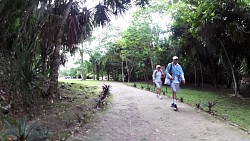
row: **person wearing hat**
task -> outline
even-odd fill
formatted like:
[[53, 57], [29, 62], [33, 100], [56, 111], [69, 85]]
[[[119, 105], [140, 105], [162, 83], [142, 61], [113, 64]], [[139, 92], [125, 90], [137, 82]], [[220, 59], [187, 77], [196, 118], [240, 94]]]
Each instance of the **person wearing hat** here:
[[183, 70], [181, 66], [181, 65], [178, 64], [178, 58], [177, 56], [173, 56], [173, 61], [167, 65], [166, 74], [166, 78], [167, 76], [170, 80], [170, 84], [172, 91], [172, 99], [171, 108], [172, 106], [175, 110], [179, 109], [177, 108], [176, 97], [176, 93], [179, 91], [180, 87], [180, 83], [185, 84], [185, 79]]
[[165, 77], [165, 76], [162, 70], [160, 65], [157, 65], [155, 70], [154, 70], [152, 75], [153, 81], [155, 84], [157, 88], [157, 98], [158, 96], [161, 100], [162, 99], [161, 94], [160, 96], [162, 86], [162, 82], [161, 78], [164, 77]]

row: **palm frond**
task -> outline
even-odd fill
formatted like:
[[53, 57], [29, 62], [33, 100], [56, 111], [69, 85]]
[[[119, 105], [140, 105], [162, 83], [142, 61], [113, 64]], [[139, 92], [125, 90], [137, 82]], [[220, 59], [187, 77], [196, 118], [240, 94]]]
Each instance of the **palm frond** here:
[[144, 7], [149, 4], [149, 1], [147, 0], [136, 0], [135, 5], [139, 6]]
[[117, 16], [122, 15], [124, 14], [122, 13], [125, 13], [128, 8], [131, 7], [131, 0], [105, 0], [104, 2], [104, 6], [105, 5], [112, 10], [113, 14]]
[[94, 21], [91, 15], [91, 11], [86, 8], [83, 8], [83, 12], [78, 15], [78, 19], [81, 27], [82, 27], [82, 32], [83, 40], [84, 40], [90, 36], [92, 32], [93, 28], [93, 21]]

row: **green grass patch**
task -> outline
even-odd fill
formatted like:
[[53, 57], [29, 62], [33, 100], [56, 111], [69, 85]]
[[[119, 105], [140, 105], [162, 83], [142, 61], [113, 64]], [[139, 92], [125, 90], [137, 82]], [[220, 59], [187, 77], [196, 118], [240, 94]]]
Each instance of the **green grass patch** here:
[[[220, 94], [213, 92], [194, 90], [188, 89], [183, 87], [177, 95], [178, 99], [182, 97], [184, 99], [184, 103], [186, 103], [195, 107], [195, 105], [199, 103], [201, 107], [204, 111], [208, 111], [208, 109], [206, 105], [209, 102], [217, 102], [217, 103], [212, 109], [213, 113], [217, 116], [221, 117], [221, 118], [238, 125], [243, 128], [250, 130], [250, 102], [246, 100], [239, 99], [237, 98], [227, 96], [229, 95], [224, 94]], [[140, 83], [136, 83], [136, 87], [140, 89], [142, 85], [144, 89], [148, 86], [146, 85], [151, 85], [151, 87], [155, 87], [154, 86], [153, 84]], [[172, 96], [170, 87], [167, 87], [168, 92], [166, 93], [169, 98]], [[135, 83], [128, 83], [128, 85], [133, 87]], [[166, 90], [165, 85], [162, 90], [166, 92]]]
[[64, 80], [59, 80], [59, 82], [72, 83], [81, 84], [89, 86], [98, 86], [102, 83], [100, 81], [94, 80], [87, 80], [73, 79], [62, 79]]

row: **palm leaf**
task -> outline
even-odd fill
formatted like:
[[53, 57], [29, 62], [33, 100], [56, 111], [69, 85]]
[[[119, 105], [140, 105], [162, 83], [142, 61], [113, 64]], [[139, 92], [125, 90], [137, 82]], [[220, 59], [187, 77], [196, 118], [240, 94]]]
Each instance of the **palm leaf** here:
[[4, 122], [8, 129], [9, 129], [6, 133], [6, 135], [12, 135], [18, 137], [18, 133], [17, 132], [14, 128], [8, 121], [4, 120]]
[[[22, 132], [21, 135], [22, 133], [25, 137], [26, 132], [25, 134], [26, 128], [26, 116], [23, 121], [23, 127], [22, 125], [21, 132]], [[21, 123], [20, 126], [21, 128]]]
[[35, 127], [37, 127], [37, 122], [36, 122], [32, 124], [31, 124], [29, 128], [27, 130], [26, 135], [25, 133], [25, 138], [28, 138], [30, 134]]
[[144, 7], [149, 4], [149, 1], [147, 0], [136, 0], [135, 5], [139, 6]]
[[90, 36], [93, 29], [93, 25], [94, 21], [91, 14], [91, 11], [86, 8], [84, 8], [82, 13], [80, 13], [78, 17], [80, 25], [81, 25], [82, 29], [83, 40], [84, 40]]
[[131, 5], [131, 0], [105, 0], [104, 2], [104, 6], [105, 5], [112, 10], [113, 14], [117, 16], [122, 15], [124, 14], [122, 13], [126, 13], [125, 12]]

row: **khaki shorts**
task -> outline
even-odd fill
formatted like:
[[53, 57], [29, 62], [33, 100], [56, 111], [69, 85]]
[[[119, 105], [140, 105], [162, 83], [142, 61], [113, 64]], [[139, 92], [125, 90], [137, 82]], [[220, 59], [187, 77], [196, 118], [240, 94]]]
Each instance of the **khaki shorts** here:
[[155, 84], [157, 88], [161, 88], [162, 86], [162, 82], [155, 82]]
[[171, 83], [172, 92], [178, 92], [180, 89], [180, 84], [178, 83]]

